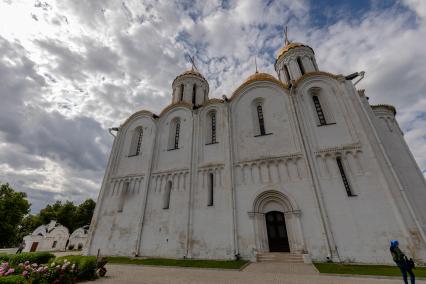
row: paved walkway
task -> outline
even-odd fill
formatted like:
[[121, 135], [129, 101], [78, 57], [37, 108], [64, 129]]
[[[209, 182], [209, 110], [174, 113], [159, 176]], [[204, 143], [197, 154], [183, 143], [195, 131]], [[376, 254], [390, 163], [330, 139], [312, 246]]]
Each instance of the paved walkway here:
[[[119, 283], [126, 283], [130, 284], [143, 283], [183, 283], [187, 284], [210, 283], [224, 283], [228, 284], [233, 283], [255, 284], [264, 283], [307, 284], [400, 284], [403, 280], [393, 279], [381, 279], [362, 277], [348, 277], [323, 275], [319, 274], [312, 265], [300, 264], [257, 263], [252, 263], [242, 271], [235, 271], [212, 269], [202, 269], [186, 268], [158, 267], [134, 265], [115, 265], [111, 264], [107, 265], [107, 276], [96, 281], [96, 284]], [[415, 281], [419, 284], [426, 284], [426, 281]]]

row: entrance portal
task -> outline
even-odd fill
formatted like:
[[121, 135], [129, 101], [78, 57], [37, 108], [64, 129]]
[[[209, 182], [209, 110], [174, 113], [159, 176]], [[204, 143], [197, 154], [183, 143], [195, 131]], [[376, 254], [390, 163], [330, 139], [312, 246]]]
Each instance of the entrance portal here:
[[267, 231], [269, 247], [269, 252], [290, 252], [290, 248], [288, 239], [287, 232], [284, 215], [282, 212], [276, 211], [272, 211], [265, 214]]
[[37, 248], [38, 244], [38, 242], [33, 242], [30, 249], [30, 252], [35, 252]]

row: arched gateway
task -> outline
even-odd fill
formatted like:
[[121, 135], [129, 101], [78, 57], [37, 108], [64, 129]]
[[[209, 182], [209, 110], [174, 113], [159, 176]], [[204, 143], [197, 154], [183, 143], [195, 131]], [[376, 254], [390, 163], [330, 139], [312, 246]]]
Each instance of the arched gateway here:
[[255, 199], [253, 203], [253, 209], [249, 214], [253, 221], [256, 246], [257, 252], [280, 252], [305, 253], [305, 247], [300, 219], [301, 212], [294, 201], [286, 195], [276, 190], [269, 190], [259, 194]]

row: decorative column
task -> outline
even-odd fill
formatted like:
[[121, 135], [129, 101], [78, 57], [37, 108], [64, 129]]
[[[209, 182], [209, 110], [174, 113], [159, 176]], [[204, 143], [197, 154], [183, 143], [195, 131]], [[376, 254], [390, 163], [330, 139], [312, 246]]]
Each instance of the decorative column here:
[[286, 224], [287, 234], [289, 239], [290, 249], [291, 253], [296, 253], [301, 254], [305, 252], [306, 251], [304, 241], [301, 223], [300, 218], [301, 214], [301, 210], [296, 210], [292, 211], [284, 212]]

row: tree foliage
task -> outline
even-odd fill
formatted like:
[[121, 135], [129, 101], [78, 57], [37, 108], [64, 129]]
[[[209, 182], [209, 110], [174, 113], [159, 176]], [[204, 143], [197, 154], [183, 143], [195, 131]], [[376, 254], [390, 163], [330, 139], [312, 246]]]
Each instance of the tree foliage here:
[[61, 201], [57, 201], [52, 205], [48, 205], [43, 209], [39, 212], [38, 217], [42, 224], [48, 224], [51, 220], [55, 220], [62, 225], [68, 228], [71, 234], [75, 229], [90, 224], [91, 220], [96, 204], [92, 199], [88, 199], [76, 207], [72, 201], [67, 201], [63, 204]]
[[7, 184], [0, 184], [0, 247], [4, 247], [13, 246], [17, 242], [18, 234], [18, 227], [25, 215], [29, 213], [30, 208], [30, 204], [26, 198], [26, 194], [22, 192], [16, 192]]
[[72, 201], [61, 202], [60, 200], [48, 205], [37, 214], [33, 215], [29, 213], [31, 205], [26, 198], [26, 194], [22, 192], [16, 192], [7, 184], [0, 184], [0, 247], [8, 247], [17, 246], [25, 236], [30, 234], [39, 226], [43, 224], [48, 224], [52, 219], [68, 228], [70, 233], [80, 227], [90, 224], [91, 220], [96, 204], [92, 199], [88, 199], [76, 207]]

